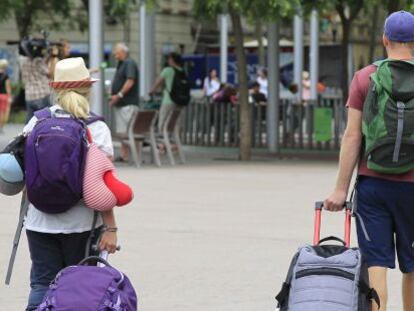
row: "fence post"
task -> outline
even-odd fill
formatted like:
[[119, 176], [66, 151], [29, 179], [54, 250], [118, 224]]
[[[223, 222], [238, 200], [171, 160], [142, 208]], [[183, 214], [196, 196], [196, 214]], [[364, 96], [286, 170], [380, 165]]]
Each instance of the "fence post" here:
[[225, 142], [226, 146], [229, 146], [231, 141], [232, 127], [232, 121], [231, 123], [232, 117], [232, 107], [233, 109], [231, 102], [227, 107], [226, 121], [227, 125], [227, 137], [225, 138]]
[[269, 96], [266, 114], [267, 138], [267, 144], [270, 152], [279, 152], [279, 145], [280, 141], [279, 130], [279, 118], [280, 96], [279, 88], [280, 80], [279, 67], [280, 69], [279, 60], [279, 25], [276, 23], [270, 23], [268, 26], [268, 49], [267, 53], [268, 61], [268, 75], [269, 83], [268, 92]]

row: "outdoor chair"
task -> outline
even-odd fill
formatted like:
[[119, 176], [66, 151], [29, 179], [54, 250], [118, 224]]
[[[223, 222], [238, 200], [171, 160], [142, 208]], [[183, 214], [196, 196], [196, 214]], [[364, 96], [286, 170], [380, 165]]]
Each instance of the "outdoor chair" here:
[[174, 153], [172, 147], [173, 143], [177, 146], [177, 150], [179, 157], [180, 163], [183, 164], [185, 163], [185, 157], [180, 137], [180, 122], [181, 116], [183, 109], [175, 108], [169, 115], [166, 120], [165, 124], [163, 125], [162, 132], [158, 138], [158, 141], [165, 146], [166, 151], [169, 161], [171, 165], [175, 165]]
[[142, 164], [142, 154], [144, 143], [148, 142], [150, 146], [153, 161], [159, 168], [161, 164], [159, 153], [157, 146], [155, 131], [155, 126], [158, 115], [158, 110], [139, 110], [135, 110], [127, 128], [127, 133], [116, 134], [114, 138], [115, 138], [128, 145], [131, 152], [132, 159], [137, 168]]

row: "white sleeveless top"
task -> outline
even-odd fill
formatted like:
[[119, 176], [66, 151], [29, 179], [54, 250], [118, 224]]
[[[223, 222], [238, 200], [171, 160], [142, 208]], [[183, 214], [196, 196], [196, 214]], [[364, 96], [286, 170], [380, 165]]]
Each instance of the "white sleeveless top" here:
[[[91, 230], [94, 214], [93, 210], [86, 207], [82, 201], [64, 213], [54, 214], [46, 214], [37, 209], [31, 204], [30, 205], [25, 221], [25, 227], [27, 230], [44, 233], [51, 233], [56, 234], [61, 233], [65, 234], [76, 233], [80, 233]], [[87, 126], [90, 130], [94, 143], [104, 152], [109, 156], [113, 156], [114, 153], [111, 134], [107, 125], [103, 121], [98, 121]], [[37, 117], [33, 117], [25, 127], [24, 126], [23, 132], [27, 134], [32, 131], [37, 121]], [[55, 105], [51, 107], [52, 112], [61, 109], [58, 105]], [[100, 226], [103, 222], [100, 216], [96, 226]]]

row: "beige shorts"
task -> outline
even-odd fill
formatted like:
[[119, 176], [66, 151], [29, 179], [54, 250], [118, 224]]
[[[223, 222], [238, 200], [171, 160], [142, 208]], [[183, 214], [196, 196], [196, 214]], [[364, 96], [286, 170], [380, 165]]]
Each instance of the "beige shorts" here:
[[129, 124], [133, 115], [133, 113], [137, 107], [132, 105], [127, 105], [129, 106], [119, 107], [115, 107], [113, 111], [114, 111], [115, 123], [115, 130], [117, 134], [122, 134], [127, 133], [128, 127]]
[[174, 104], [164, 104], [162, 105], [161, 105], [159, 113], [158, 126], [158, 132], [161, 133], [162, 133], [163, 129], [163, 127], [169, 116], [172, 112], [177, 106]]

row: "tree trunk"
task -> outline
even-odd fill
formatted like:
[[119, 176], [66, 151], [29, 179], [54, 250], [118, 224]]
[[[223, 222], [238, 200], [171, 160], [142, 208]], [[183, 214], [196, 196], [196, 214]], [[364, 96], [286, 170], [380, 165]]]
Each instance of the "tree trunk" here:
[[348, 69], [348, 63], [349, 53], [348, 49], [350, 37], [351, 26], [351, 22], [348, 20], [342, 20], [342, 32], [343, 30], [341, 45], [342, 56], [341, 65], [342, 74], [341, 87], [344, 101], [346, 101], [348, 97], [348, 82], [349, 78]]
[[239, 95], [240, 115], [240, 145], [239, 158], [243, 161], [247, 161], [251, 159], [252, 139], [252, 127], [250, 105], [248, 101], [248, 87], [247, 66], [246, 57], [244, 51], [244, 38], [241, 20], [241, 15], [232, 8], [230, 6], [229, 11], [232, 22], [235, 39], [236, 53], [239, 82]]
[[256, 27], [255, 32], [256, 38], [258, 42], [258, 60], [259, 66], [263, 68], [264, 67], [266, 66], [266, 59], [265, 50], [263, 42], [263, 26], [260, 20], [256, 22]]
[[388, 4], [387, 8], [388, 10], [388, 14], [390, 14], [397, 11], [401, 9], [400, 4], [400, 0], [388, 0]]
[[373, 9], [372, 21], [370, 38], [369, 53], [369, 57], [368, 61], [371, 63], [375, 61], [375, 50], [378, 43], [377, 40], [378, 35], [377, 30], [378, 30], [379, 14], [379, 5], [375, 5]]
[[32, 25], [32, 17], [30, 11], [30, 9], [27, 9], [22, 12], [23, 11], [15, 11], [15, 20], [20, 39], [29, 35]]
[[123, 36], [124, 38], [123, 40], [129, 47], [130, 43], [130, 39], [131, 25], [130, 14], [126, 14], [125, 20], [124, 18], [122, 25], [123, 23]]

